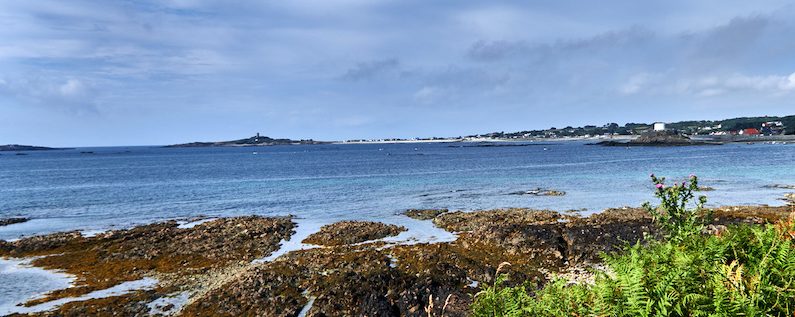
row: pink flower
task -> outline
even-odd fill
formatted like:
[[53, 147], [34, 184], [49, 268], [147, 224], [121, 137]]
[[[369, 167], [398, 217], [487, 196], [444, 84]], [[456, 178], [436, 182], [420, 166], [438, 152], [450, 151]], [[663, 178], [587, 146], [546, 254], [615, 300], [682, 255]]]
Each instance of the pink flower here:
[[659, 189], [663, 189], [664, 187], [664, 185], [662, 184], [658, 184], [655, 186]]

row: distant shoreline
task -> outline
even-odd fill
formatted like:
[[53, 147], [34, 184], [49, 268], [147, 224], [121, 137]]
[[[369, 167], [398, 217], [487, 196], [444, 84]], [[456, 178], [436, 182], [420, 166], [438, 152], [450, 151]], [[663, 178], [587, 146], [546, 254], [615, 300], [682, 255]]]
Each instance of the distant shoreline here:
[[577, 141], [606, 140], [631, 140], [638, 137], [636, 136], [630, 136], [618, 135], [616, 136], [579, 137], [545, 138], [534, 138], [512, 139], [478, 138], [461, 138], [439, 139], [400, 140], [379, 140], [357, 141], [339, 141], [331, 142], [331, 144], [410, 144], [433, 143], [494, 143], [515, 142], [519, 143], [526, 142], [554, 142]]

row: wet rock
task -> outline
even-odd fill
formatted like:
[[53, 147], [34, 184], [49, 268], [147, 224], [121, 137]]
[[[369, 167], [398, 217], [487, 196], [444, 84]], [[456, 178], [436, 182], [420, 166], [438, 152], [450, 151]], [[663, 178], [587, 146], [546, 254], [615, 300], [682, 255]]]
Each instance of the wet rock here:
[[562, 191], [547, 189], [535, 188], [537, 189], [533, 189], [525, 191], [521, 191], [513, 192], [509, 193], [509, 195], [521, 195], [544, 196], [564, 196], [566, 193]]
[[410, 209], [402, 213], [406, 216], [413, 219], [422, 220], [430, 220], [440, 215], [449, 211], [448, 209]]
[[769, 224], [788, 219], [793, 211], [792, 206], [781, 206], [777, 207], [765, 206], [732, 206], [730, 207], [721, 207], [713, 210], [714, 224], [728, 225], [735, 224]]
[[452, 232], [457, 232], [468, 231], [486, 226], [505, 224], [507, 226], [514, 226], [518, 224], [526, 225], [526, 224], [549, 223], [557, 222], [563, 217], [555, 211], [539, 210], [535, 210], [523, 208], [510, 208], [508, 209], [502, 209], [471, 212], [452, 212], [443, 214], [437, 217], [433, 220], [434, 224], [439, 227]]
[[570, 218], [569, 222], [563, 224], [561, 229], [566, 243], [566, 257], [570, 264], [576, 264], [600, 262], [601, 254], [620, 250], [624, 246], [642, 242], [645, 236], [659, 236], [659, 232], [646, 211], [640, 208], [622, 208], [618, 209], [608, 209], [602, 212], [583, 218]]
[[795, 193], [789, 193], [784, 195], [784, 200], [788, 202], [791, 205], [795, 205]]
[[111, 231], [87, 238], [76, 231], [26, 238], [0, 246], [0, 256], [21, 257], [39, 256], [31, 263], [36, 266], [63, 271], [77, 276], [77, 286], [53, 292], [44, 297], [28, 303], [34, 304], [64, 297], [78, 296], [96, 290], [108, 288], [123, 282], [135, 280], [148, 276], [167, 273], [175, 276], [199, 274], [209, 269], [263, 257], [278, 249], [281, 239], [289, 239], [294, 225], [289, 218], [239, 217], [220, 219], [200, 224], [190, 228], [181, 228], [173, 221], [142, 226], [127, 230]]
[[5, 226], [13, 224], [22, 223], [29, 221], [29, 218], [15, 217], [13, 218], [6, 218], [0, 219], [0, 226]]
[[181, 316], [295, 316], [308, 301], [303, 297], [299, 282], [306, 279], [306, 269], [298, 266], [290, 262], [279, 261], [247, 270], [200, 297], [194, 300], [181, 311]]
[[795, 185], [783, 184], [770, 184], [772, 185], [767, 185], [763, 186], [764, 188], [775, 189], [795, 189]]
[[407, 230], [405, 227], [395, 225], [376, 222], [362, 221], [344, 221], [322, 226], [319, 232], [310, 235], [301, 242], [318, 245], [332, 246], [352, 244], [393, 236]]
[[102, 316], [150, 316], [148, 313], [149, 309], [146, 305], [146, 303], [156, 298], [155, 291], [138, 291], [131, 294], [120, 296], [116, 296], [98, 299], [92, 299], [84, 301], [72, 302], [64, 304], [53, 311], [43, 312], [39, 314], [33, 314], [40, 316], [65, 317]]
[[700, 186], [699, 185], [698, 190], [704, 192], [714, 191], [715, 189], [715, 188], [707, 186]]

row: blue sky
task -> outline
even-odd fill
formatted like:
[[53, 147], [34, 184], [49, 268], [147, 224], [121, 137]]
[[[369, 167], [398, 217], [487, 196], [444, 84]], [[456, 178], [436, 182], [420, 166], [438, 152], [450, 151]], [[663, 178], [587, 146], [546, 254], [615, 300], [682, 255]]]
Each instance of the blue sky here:
[[629, 1], [472, 1], [384, 0], [206, 1], [191, 0], [123, 1], [0, 0], [0, 142], [57, 146], [169, 144], [192, 141], [236, 139], [259, 132], [267, 136], [329, 140], [356, 138], [454, 136], [493, 131], [512, 131], [570, 125], [728, 118], [736, 116], [795, 114], [795, 8], [791, 1]]

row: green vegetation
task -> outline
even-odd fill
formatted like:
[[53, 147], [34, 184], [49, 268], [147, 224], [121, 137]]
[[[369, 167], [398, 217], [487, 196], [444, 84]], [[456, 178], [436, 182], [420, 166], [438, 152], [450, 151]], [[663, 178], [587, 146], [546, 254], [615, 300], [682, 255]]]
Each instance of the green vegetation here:
[[658, 208], [647, 207], [665, 233], [665, 240], [648, 239], [625, 248], [623, 252], [604, 256], [605, 271], [595, 272], [596, 278], [593, 284], [571, 284], [561, 279], [553, 280], [540, 289], [528, 284], [515, 287], [502, 287], [505, 276], [500, 276], [492, 286], [477, 294], [472, 308], [475, 316], [792, 316], [795, 311], [795, 225], [793, 221], [764, 226], [742, 225], [730, 227], [716, 235], [703, 234], [702, 230], [710, 216], [701, 208], [706, 198], [700, 197], [694, 206], [688, 204], [698, 189], [696, 176], [683, 184], [666, 187], [663, 180], [652, 176], [662, 203]]
[[[588, 125], [581, 127], [550, 128], [542, 130], [533, 130], [514, 132], [497, 132], [479, 135], [483, 137], [502, 138], [550, 137], [571, 137], [605, 135], [638, 135], [652, 129], [652, 124], [646, 123], [627, 123], [622, 126], [616, 123], [609, 123], [602, 126]], [[762, 123], [773, 121], [781, 121], [787, 134], [795, 134], [795, 115], [782, 117], [774, 116], [752, 117], [745, 117], [720, 120], [683, 121], [679, 122], [667, 123], [667, 128], [688, 134], [700, 134], [719, 131], [736, 131], [749, 128], [760, 128]]]
[[660, 199], [661, 203], [660, 207], [652, 207], [648, 202], [642, 206], [652, 215], [654, 219], [666, 234], [666, 238], [675, 242], [684, 240], [694, 235], [699, 235], [711, 218], [711, 214], [708, 210], [704, 210], [703, 206], [706, 202], [706, 196], [699, 196], [694, 208], [688, 208], [687, 204], [695, 197], [695, 193], [699, 191], [698, 179], [695, 175], [691, 175], [689, 180], [672, 186], [666, 187], [665, 182], [665, 178], [659, 178], [652, 174], [650, 176], [655, 185], [656, 189], [655, 196]]

